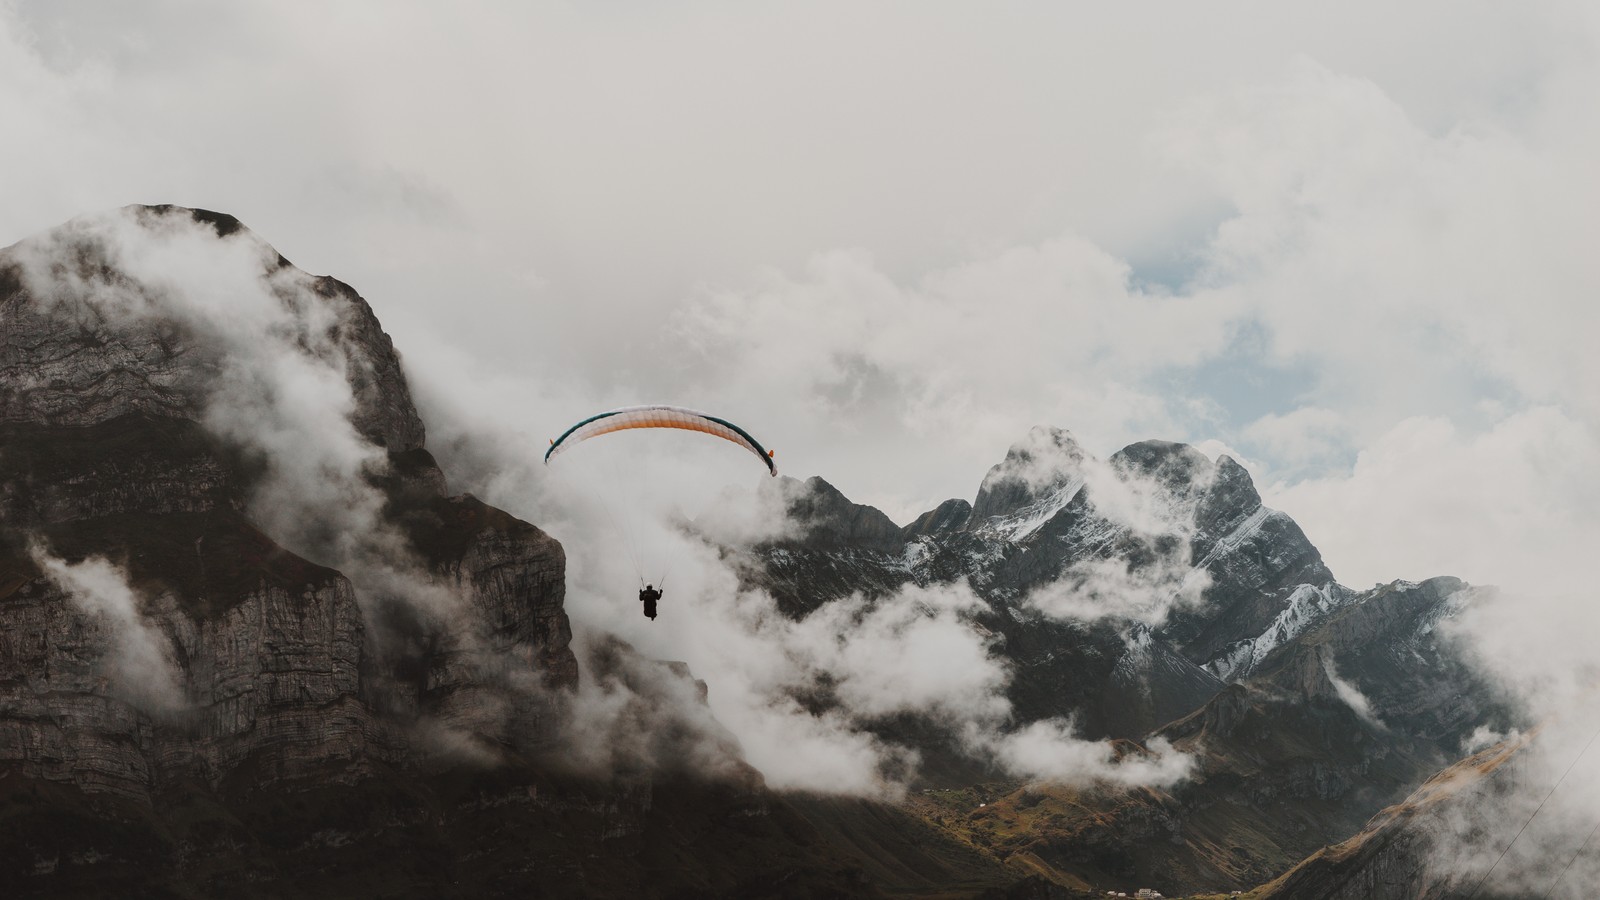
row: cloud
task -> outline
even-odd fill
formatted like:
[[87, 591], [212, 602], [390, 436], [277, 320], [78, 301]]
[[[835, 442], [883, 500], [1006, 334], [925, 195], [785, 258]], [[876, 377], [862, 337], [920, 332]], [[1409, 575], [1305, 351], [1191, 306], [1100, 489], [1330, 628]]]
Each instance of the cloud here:
[[1195, 567], [1190, 550], [1199, 498], [1209, 486], [1214, 470], [1201, 474], [1179, 492], [1162, 483], [1158, 473], [1149, 478], [1137, 470], [1087, 456], [1078, 463], [1094, 512], [1109, 522], [1125, 545], [1138, 548], [1126, 556], [1090, 557], [1072, 563], [1056, 579], [1031, 591], [1022, 602], [1047, 617], [1065, 621], [1121, 620], [1160, 626], [1174, 608], [1199, 605], [1210, 582], [1208, 571]]
[[1434, 813], [1418, 820], [1432, 864], [1427, 871], [1463, 894], [1576, 898], [1587, 896], [1600, 871], [1592, 852], [1596, 805], [1600, 802], [1600, 779], [1591, 754], [1600, 750], [1592, 741], [1595, 731], [1592, 721], [1565, 720], [1548, 723], [1532, 735], [1508, 738], [1507, 749], [1517, 750], [1515, 757], [1480, 781], [1464, 783], [1475, 771], [1457, 775], [1466, 788], [1460, 800], [1436, 807]]
[[640, 656], [635, 650], [608, 634], [591, 632], [577, 635], [577, 648], [583, 673], [575, 694], [560, 699], [561, 717], [553, 724], [558, 732], [546, 757], [554, 765], [604, 777], [640, 772], [688, 775], [696, 779], [751, 782], [760, 777], [743, 762], [738, 739], [717, 721], [700, 693], [704, 683], [694, 681], [682, 664], [665, 663]]
[[[933, 723], [976, 760], [994, 761], [1020, 777], [1125, 783], [1178, 778], [1188, 764], [1168, 754], [1122, 758], [1109, 744], [1077, 737], [1066, 722], [1050, 730], [1019, 730], [1005, 693], [1014, 675], [974, 615], [986, 607], [965, 583], [921, 587], [912, 585], [884, 597], [853, 596], [831, 602], [796, 620], [781, 612], [772, 596], [741, 581], [737, 561], [684, 525], [675, 511], [700, 504], [743, 503], [753, 533], [780, 533], [781, 523], [754, 521], [784, 510], [759, 504], [765, 475], [758, 465], [731, 469], [748, 475], [749, 490], [706, 495], [707, 472], [728, 473], [702, 436], [697, 450], [653, 460], [654, 442], [592, 441], [547, 469], [519, 450], [514, 441], [471, 440], [474, 427], [491, 436], [500, 426], [492, 419], [466, 427], [460, 447], [477, 447], [482, 471], [496, 474], [481, 486], [487, 499], [520, 514], [538, 514], [568, 550], [568, 608], [580, 646], [607, 647], [616, 637], [636, 648], [641, 659], [681, 660], [710, 686], [706, 709], [732, 737], [653, 746], [651, 734], [714, 735], [697, 699], [654, 690], [652, 681], [586, 674], [574, 706], [575, 724], [568, 736], [572, 753], [597, 765], [666, 758], [694, 759], [706, 771], [728, 771], [733, 747], [777, 789], [892, 797], [918, 774], [918, 751], [883, 737], [878, 726], [897, 717], [916, 716]], [[635, 597], [639, 580], [654, 580], [666, 574], [660, 617], [652, 622], [640, 616]], [[704, 729], [685, 729], [684, 722], [701, 722]]]
[[295, 268], [280, 266], [277, 251], [246, 230], [224, 236], [187, 216], [128, 209], [84, 218], [12, 249], [36, 303], [66, 321], [81, 319], [88, 327], [113, 336], [110, 365], [126, 364], [150, 375], [150, 388], [129, 387], [118, 402], [194, 419], [249, 460], [248, 514], [275, 541], [308, 560], [337, 569], [353, 582], [363, 614], [368, 649], [375, 657], [368, 689], [382, 695], [397, 664], [428, 654], [450, 657], [449, 671], [440, 676], [478, 689], [454, 693], [438, 707], [416, 712], [412, 736], [423, 751], [480, 762], [497, 757], [499, 750], [483, 744], [485, 738], [497, 739], [546, 698], [525, 674], [526, 663], [506, 658], [489, 635], [490, 628], [454, 583], [431, 572], [385, 509], [389, 499], [374, 479], [390, 474], [389, 453], [377, 441], [417, 440], [421, 431], [406, 419], [403, 397], [381, 397], [384, 361], [370, 357], [363, 306]]
[[1090, 559], [1075, 563], [1062, 572], [1060, 578], [1032, 591], [1024, 600], [1025, 605], [1048, 617], [1063, 621], [1095, 621], [1105, 619], [1144, 622], [1153, 626], [1163, 624], [1174, 608], [1199, 605], [1210, 580], [1205, 571], [1194, 569], [1189, 563], [1186, 542], [1145, 540], [1142, 544], [1151, 551], [1151, 558], [1139, 566], [1121, 558]]
[[776, 276], [752, 291], [711, 292], [693, 301], [675, 319], [675, 331], [704, 375], [693, 386], [696, 394], [737, 408], [756, 395], [788, 395], [792, 416], [827, 420], [839, 438], [829, 446], [813, 448], [807, 465], [848, 472], [854, 457], [886, 454], [886, 435], [938, 451], [899, 453], [905, 467], [949, 469], [946, 458], [963, 459], [969, 472], [988, 466], [1020, 432], [1017, 422], [1071, 422], [1075, 430], [1129, 440], [1148, 431], [1170, 430], [1180, 415], [1153, 391], [1138, 385], [1140, 377], [1162, 367], [1195, 361], [1226, 343], [1225, 319], [1208, 300], [1183, 301], [1133, 288], [1127, 265], [1081, 239], [1062, 238], [1034, 246], [1015, 248], [930, 273], [912, 284], [896, 282], [859, 254], [832, 254], [814, 259], [799, 280]]
[[[1559, 408], [1539, 407], [1509, 416], [1485, 432], [1467, 433], [1444, 417], [1416, 417], [1404, 420], [1360, 452], [1350, 473], [1265, 486], [1268, 500], [1301, 520], [1336, 574], [1353, 585], [1450, 573], [1478, 583], [1498, 583], [1534, 591], [1568, 589], [1574, 563], [1599, 530], [1600, 488], [1590, 474], [1600, 462], [1600, 438], [1590, 426]], [[1318, 523], [1349, 523], [1345, 528], [1315, 530]]]
[[[75, 220], [47, 237], [20, 244], [12, 251], [37, 302], [59, 314], [102, 317], [112, 329], [171, 352], [139, 363], [153, 369], [160, 384], [154, 396], [178, 415], [197, 415], [210, 432], [263, 462], [265, 472], [252, 486], [251, 515], [276, 540], [305, 557], [343, 570], [359, 584], [358, 595], [370, 610], [386, 602], [400, 602], [435, 620], [463, 619], [459, 599], [428, 578], [401, 534], [383, 519], [384, 496], [369, 480], [388, 471], [387, 452], [356, 427], [356, 418], [372, 419], [373, 407], [361, 408], [354, 383], [373, 383], [375, 363], [360, 340], [359, 306], [320, 290], [312, 277], [295, 268], [280, 266], [276, 250], [246, 230], [220, 237], [211, 227], [182, 214], [164, 215], [126, 209]], [[61, 267], [62, 259], [94, 261], [95, 265]], [[400, 427], [385, 419], [375, 425], [390, 434]]]
[[827, 604], [797, 623], [791, 640], [806, 647], [810, 665], [826, 674], [837, 698], [855, 715], [872, 718], [910, 712], [986, 721], [1005, 717], [1009, 710], [1002, 693], [1010, 675], [991, 651], [991, 637], [975, 627], [969, 617], [987, 607], [963, 584], [947, 586], [909, 587], [884, 601], [869, 604], [857, 598]]
[[1336, 694], [1357, 716], [1370, 725], [1381, 730], [1387, 730], [1387, 726], [1374, 714], [1370, 700], [1352, 683], [1340, 677], [1330, 656], [1324, 656], [1322, 660], [1324, 671]]
[[1272, 459], [1279, 469], [1295, 472], [1336, 461], [1350, 449], [1348, 427], [1341, 415], [1334, 410], [1312, 406], [1306, 406], [1281, 414], [1266, 414], [1248, 425], [1241, 431], [1241, 437]]
[[[534, 435], [608, 400], [711, 398], [731, 415], [761, 420], [787, 458], [903, 518], [923, 510], [992, 462], [1014, 436], [1040, 420], [1072, 427], [1099, 453], [1138, 437], [1219, 438], [1205, 412], [1233, 404], [1229, 385], [1172, 394], [1166, 375], [1194, 364], [1240, 328], [1241, 304], [1322, 305], [1330, 292], [1263, 263], [1256, 290], [1196, 291], [1189, 281], [1236, 245], [1207, 243], [1225, 220], [1235, 232], [1271, 233], [1296, 206], [1272, 200], [1310, 182], [1328, 185], [1304, 198], [1335, 203], [1346, 184], [1429, 184], [1420, 214], [1459, 194], [1498, 184], [1493, 152], [1453, 179], [1415, 179], [1369, 159], [1347, 180], [1317, 175], [1392, 150], [1425, 166], [1448, 157], [1429, 148], [1514, 148], [1518, 135], [1564, 152], [1523, 165], [1582, 175], [1582, 129], [1559, 130], [1584, 98], [1550, 95], [1546, 86], [1583, 84], [1566, 73], [1591, 22], [1580, 4], [1478, 10], [1467, 21], [1433, 0], [1399, 10], [1373, 4], [1395, 41], [1373, 44], [1361, 11], [1164, 10], [1157, 32], [1136, 9], [1070, 10], [1041, 2], [991, 16], [948, 3], [872, 11], [835, 3], [802, 7], [597, 10], [481, 3], [464, 15], [409, 2], [355, 7], [338, 16], [312, 4], [249, 4], [197, 14], [156, 4], [73, 7], [19, 0], [0, 12], [0, 106], [23, 140], [0, 147], [0, 171], [14, 172], [0, 233], [21, 236], [70, 216], [135, 200], [183, 202], [237, 213], [309, 270], [334, 272], [382, 302], [385, 323], [413, 360], [459, 361], [545, 398], [504, 410]], [[677, 327], [720, 297], [751, 308], [742, 353], [785, 352], [813, 365], [738, 385], [753, 371], [685, 352]], [[1428, 275], [1488, 256], [1461, 245], [1442, 260], [1422, 241], [1379, 248]], [[1304, 325], [1274, 319], [1277, 354], [1315, 347]], [[789, 299], [805, 314], [783, 348], [768, 338], [784, 321], [765, 306]], [[1341, 344], [1385, 308], [1374, 299], [1334, 325]], [[1582, 209], [1569, 198], [1529, 198], [1522, 209]], [[817, 315], [884, 330], [827, 332]], [[891, 475], [862, 461], [887, 456], [910, 461]], [[1451, 41], [1433, 41], [1439, 20], [1454, 21]], [[386, 38], [371, 41], [370, 23], [381, 11]], [[1502, 219], [1514, 238], [1524, 216]]]
[[1475, 728], [1472, 734], [1463, 739], [1460, 750], [1465, 754], [1473, 754], [1503, 742], [1524, 743], [1526, 736], [1522, 731], [1515, 729], [1505, 732], [1498, 731], [1485, 724]]
[[[1193, 109], [1183, 152], [1234, 196], [1238, 213], [1221, 227], [1207, 253], [1207, 289], [1233, 293], [1263, 326], [1270, 358], [1315, 372], [1296, 408], [1258, 418], [1238, 439], [1264, 465], [1266, 501], [1296, 517], [1340, 579], [1356, 585], [1449, 573], [1504, 590], [1479, 593], [1447, 631], [1533, 721], [1568, 716], [1577, 731], [1593, 727], [1593, 581], [1583, 561], [1600, 536], [1600, 497], [1591, 473], [1600, 458], [1600, 411], [1588, 386], [1600, 377], [1587, 336], [1595, 327], [1592, 295], [1600, 270], [1572, 241], [1596, 226], [1579, 160], [1596, 147], [1594, 21], [1577, 26], [1586, 50], [1551, 57], [1551, 69], [1530, 82], [1520, 118], [1473, 117], [1432, 129], [1379, 84], [1306, 61], [1287, 82], [1248, 88]], [[1501, 824], [1529, 814], [1579, 750], [1563, 738], [1560, 749], [1538, 757], [1481, 803], [1437, 847], [1440, 865], [1480, 872], [1512, 839]], [[1526, 848], [1508, 855], [1495, 877], [1507, 893], [1542, 893], [1565, 860]], [[1576, 792], [1595, 782], [1595, 761], [1579, 761], [1572, 775]], [[1527, 847], [1562, 846], [1560, 828], [1587, 828], [1569, 820]]]
[[1145, 749], [1119, 755], [1117, 748], [1107, 742], [1091, 742], [1075, 738], [1071, 721], [1042, 719], [996, 741], [995, 750], [1006, 767], [1014, 773], [1041, 780], [1105, 783], [1125, 787], [1169, 787], [1185, 779], [1190, 773], [1195, 758], [1175, 751], [1163, 738], [1153, 739]]
[[184, 682], [173, 659], [171, 638], [142, 613], [140, 600], [128, 583], [126, 573], [103, 558], [92, 557], [74, 564], [55, 556], [36, 543], [28, 548], [35, 565], [83, 612], [103, 624], [108, 645], [102, 661], [108, 692], [155, 716], [170, 715], [187, 707]]

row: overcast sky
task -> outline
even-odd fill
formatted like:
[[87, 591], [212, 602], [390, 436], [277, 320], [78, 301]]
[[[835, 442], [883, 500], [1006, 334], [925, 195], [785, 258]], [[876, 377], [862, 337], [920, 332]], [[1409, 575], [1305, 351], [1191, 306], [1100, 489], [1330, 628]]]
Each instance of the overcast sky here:
[[528, 438], [530, 451], [594, 408], [657, 400], [719, 410], [776, 448], [785, 473], [822, 476], [902, 521], [948, 496], [971, 496], [985, 469], [1033, 424], [1063, 425], [1100, 455], [1143, 437], [1183, 440], [1245, 460], [1272, 504], [1295, 515], [1347, 584], [1442, 574], [1529, 586], [1559, 582], [1600, 536], [1600, 367], [1593, 350], [1600, 327], [1600, 58], [1595, 4], [1443, 2], [1311, 4], [409, 3], [11, 2], [0, 3], [0, 244], [79, 214], [135, 202], [170, 202], [233, 212], [301, 267], [348, 281], [369, 299], [405, 356], [436, 435], [482, 421]]

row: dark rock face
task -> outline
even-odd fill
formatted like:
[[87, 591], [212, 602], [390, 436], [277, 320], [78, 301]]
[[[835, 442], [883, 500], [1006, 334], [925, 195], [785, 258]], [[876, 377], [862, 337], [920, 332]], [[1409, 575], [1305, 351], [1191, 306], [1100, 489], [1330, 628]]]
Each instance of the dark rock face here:
[[783, 476], [775, 486], [783, 498], [786, 515], [798, 530], [801, 542], [808, 546], [833, 548], [850, 547], [899, 548], [901, 529], [877, 508], [853, 503], [827, 481], [815, 476], [802, 483]]
[[[1212, 507], [1229, 508], [1249, 508], [1260, 501], [1242, 468], [1225, 456], [1216, 466], [1203, 453], [1185, 444], [1156, 440], [1148, 440], [1129, 445], [1113, 454], [1109, 462], [1118, 469], [1152, 481], [1185, 504], [1192, 504], [1203, 496], [1213, 499]], [[1230, 467], [1244, 475], [1243, 484], [1248, 487], [1248, 495], [1233, 491], [1213, 495], [1210, 489], [1219, 469]]]
[[990, 469], [984, 478], [972, 507], [971, 517], [976, 521], [1007, 515], [1038, 500], [1067, 483], [1077, 475], [1085, 454], [1068, 432], [1056, 428], [1034, 427], [1024, 440], [1010, 448], [1004, 460]]
[[[416, 746], [413, 721], [451, 722], [481, 739], [499, 741], [540, 729], [503, 716], [490, 723], [461, 712], [516, 697], [500, 673], [518, 663], [558, 690], [578, 679], [563, 602], [564, 558], [560, 545], [536, 528], [468, 497], [447, 498], [392, 344], [365, 301], [345, 284], [300, 272], [229, 216], [169, 207], [139, 207], [75, 222], [0, 252], [0, 664], [0, 771], [146, 801], [182, 782], [219, 788], [247, 769], [256, 788], [278, 781], [355, 782], [381, 767], [422, 761], [433, 751]], [[369, 488], [386, 498], [383, 520], [400, 537], [420, 578], [460, 599], [464, 622], [418, 624], [413, 647], [376, 639], [370, 615], [386, 608], [381, 585], [361, 584], [285, 550], [251, 522], [252, 496], [275, 463], [260, 447], [241, 446], [214, 423], [231, 390], [241, 389], [241, 338], [219, 328], [235, 297], [185, 295], [186, 288], [145, 270], [141, 252], [197, 242], [251, 276], [232, 284], [241, 316], [261, 316], [261, 343], [279, 342], [343, 376], [350, 394], [349, 424], [389, 464], [370, 472]], [[69, 580], [104, 558], [107, 583], [86, 588]], [[148, 650], [137, 666], [113, 664], [134, 643]], [[106, 607], [104, 593], [126, 592], [127, 608]]]
[[1165, 643], [1156, 639], [1146, 626], [1136, 625], [1127, 636], [1127, 650], [1114, 667], [1104, 690], [1104, 706], [1108, 729], [1115, 734], [1143, 734], [1151, 722], [1168, 722], [1185, 715], [1223, 689], [1225, 684], [1209, 672], [1196, 666]]
[[1455, 578], [1441, 577], [1419, 583], [1395, 582], [1357, 595], [1349, 603], [1265, 658], [1259, 667], [1258, 680], [1286, 687], [1295, 681], [1306, 683], [1305, 671], [1324, 672], [1323, 685], [1332, 673], [1356, 688], [1369, 703], [1372, 716], [1388, 727], [1433, 743], [1449, 756], [1480, 725], [1488, 724], [1503, 729], [1516, 723], [1512, 704], [1467, 662], [1463, 649], [1441, 632], [1442, 626], [1488, 589], [1474, 588]]
[[[1297, 873], [1275, 897], [1452, 896], [1440, 886], [1453, 883], [1431, 849], [1440, 827], [1438, 818], [1421, 829], [1385, 827], [1358, 859], [1338, 848], [1318, 849], [1360, 831], [1376, 811], [1399, 800], [1456, 756], [1465, 736], [1484, 722], [1500, 727], [1514, 719], [1438, 633], [1439, 624], [1469, 600], [1472, 590], [1455, 579], [1435, 579], [1418, 586], [1400, 582], [1355, 596], [1348, 605], [1290, 639], [1266, 658], [1254, 675], [1221, 688], [1197, 708], [1154, 732], [1196, 761], [1189, 779], [1164, 791], [1084, 791], [1052, 786], [1019, 788], [990, 803], [997, 831], [984, 833], [994, 847], [1032, 869], [1096, 883], [1149, 883], [1188, 893], [1248, 888], [1276, 877], [1296, 861], [1316, 853]], [[1166, 835], [1154, 840], [1146, 831], [1150, 821], [1169, 822]], [[1367, 830], [1394, 815], [1387, 809]]]
[[[122, 639], [114, 621], [86, 612], [46, 577], [27, 577], [30, 561], [6, 559], [5, 570], [15, 586], [3, 600], [5, 635], [0, 642], [0, 765], [26, 777], [74, 785], [87, 792], [103, 791], [146, 801], [167, 785], [184, 780], [215, 784], [247, 763], [261, 768], [265, 780], [355, 779], [392, 753], [371, 711], [361, 700], [362, 618], [349, 582], [326, 570], [288, 585], [264, 579], [214, 616], [192, 617], [176, 593], [161, 594], [140, 610], [183, 664], [167, 670], [107, 670], [102, 664]], [[132, 683], [135, 678], [158, 680], [180, 673], [169, 698], [152, 698], [149, 684]], [[226, 565], [223, 553], [210, 560]]]
[[969, 502], [961, 499], [950, 499], [940, 504], [934, 509], [924, 513], [903, 529], [900, 536], [906, 541], [925, 535], [933, 535], [959, 531], [971, 520], [973, 508]]
[[194, 422], [154, 418], [138, 413], [86, 426], [50, 426], [14, 422], [0, 426], [0, 465], [10, 474], [0, 486], [0, 514], [8, 527], [19, 528], [129, 514], [201, 513], [219, 509], [242, 510], [245, 502], [244, 465]]

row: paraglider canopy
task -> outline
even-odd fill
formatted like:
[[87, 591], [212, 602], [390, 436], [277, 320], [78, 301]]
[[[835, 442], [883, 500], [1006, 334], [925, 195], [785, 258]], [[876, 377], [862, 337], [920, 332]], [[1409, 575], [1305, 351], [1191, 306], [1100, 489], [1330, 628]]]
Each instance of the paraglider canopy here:
[[762, 460], [774, 477], [777, 473], [772, 452], [767, 450], [746, 431], [734, 423], [696, 410], [666, 405], [647, 405], [621, 408], [597, 414], [577, 423], [552, 442], [545, 455], [545, 463], [571, 446], [597, 436], [623, 430], [646, 428], [671, 428], [700, 432], [743, 446]]

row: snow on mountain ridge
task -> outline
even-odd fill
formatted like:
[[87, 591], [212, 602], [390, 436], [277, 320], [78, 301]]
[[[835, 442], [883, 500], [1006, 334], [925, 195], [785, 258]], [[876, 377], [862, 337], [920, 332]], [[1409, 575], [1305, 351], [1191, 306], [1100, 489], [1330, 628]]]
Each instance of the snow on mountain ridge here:
[[1460, 614], [1480, 591], [1480, 588], [1469, 586], [1449, 594], [1444, 601], [1424, 615], [1410, 641], [1413, 644], [1424, 640], [1436, 630], [1440, 622], [1453, 618]]
[[1194, 564], [1194, 569], [1204, 569], [1215, 560], [1235, 551], [1252, 537], [1259, 532], [1268, 519], [1273, 516], [1287, 517], [1282, 512], [1263, 506], [1258, 507], [1228, 534], [1218, 540], [1200, 561]]
[[989, 517], [987, 522], [972, 530], [977, 536], [988, 539], [1018, 543], [1035, 533], [1076, 498], [1085, 485], [1087, 479], [1079, 473], [1047, 495], [1009, 514]]
[[1354, 599], [1349, 591], [1335, 582], [1320, 587], [1308, 584], [1299, 585], [1287, 600], [1284, 608], [1267, 628], [1260, 635], [1239, 642], [1203, 667], [1225, 682], [1234, 682], [1249, 675], [1275, 649], [1290, 641], [1311, 626]]

